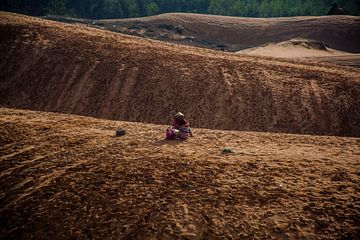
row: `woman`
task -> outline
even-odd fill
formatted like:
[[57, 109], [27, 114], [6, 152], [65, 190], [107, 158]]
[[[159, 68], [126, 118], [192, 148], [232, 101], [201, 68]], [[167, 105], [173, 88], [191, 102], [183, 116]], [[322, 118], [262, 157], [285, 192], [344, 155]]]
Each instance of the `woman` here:
[[192, 132], [188, 122], [186, 121], [185, 116], [183, 113], [179, 112], [174, 115], [174, 121], [171, 127], [168, 128], [166, 132], [166, 139], [171, 140], [178, 138], [183, 139], [187, 139], [189, 136], [189, 134], [192, 138]]

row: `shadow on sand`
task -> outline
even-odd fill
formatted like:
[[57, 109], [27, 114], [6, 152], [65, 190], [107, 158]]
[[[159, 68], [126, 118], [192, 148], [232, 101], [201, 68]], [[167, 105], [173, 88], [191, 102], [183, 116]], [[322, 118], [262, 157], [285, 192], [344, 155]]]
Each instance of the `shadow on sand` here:
[[160, 139], [162, 140], [158, 140], [156, 143], [160, 145], [176, 145], [183, 144], [187, 142], [186, 140], [179, 140], [181, 139], [172, 140]]

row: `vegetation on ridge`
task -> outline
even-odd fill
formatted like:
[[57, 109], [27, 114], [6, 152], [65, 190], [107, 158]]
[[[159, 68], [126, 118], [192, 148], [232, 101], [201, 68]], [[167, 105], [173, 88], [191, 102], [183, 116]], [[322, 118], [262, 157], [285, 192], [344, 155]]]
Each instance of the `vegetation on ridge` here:
[[309, 15], [323, 15], [327, 13], [332, 3], [337, 3], [347, 9], [354, 14], [360, 14], [360, 2], [352, 0], [196, 0], [198, 1], [190, 0], [80, 0], [76, 1], [64, 0], [6, 0], [0, 2], [0, 10], [10, 11], [34, 15], [44, 15], [48, 14], [65, 15], [77, 17], [97, 19], [106, 18], [119, 18], [138, 17], [170, 12], [184, 12], [214, 14], [251, 17], [271, 17], [286, 16]]

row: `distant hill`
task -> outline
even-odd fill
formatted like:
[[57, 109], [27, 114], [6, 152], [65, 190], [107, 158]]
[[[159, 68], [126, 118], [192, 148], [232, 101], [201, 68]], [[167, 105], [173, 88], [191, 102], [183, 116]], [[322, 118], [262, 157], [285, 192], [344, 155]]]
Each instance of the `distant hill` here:
[[150, 17], [129, 19], [91, 20], [80, 19], [56, 16], [48, 16], [47, 19], [49, 19], [71, 23], [79, 23], [94, 27], [102, 28], [113, 31], [148, 38], [209, 48], [218, 50], [231, 51], [237, 51], [260, 46], [271, 42], [277, 43], [295, 38], [312, 39], [310, 40], [321, 42], [334, 49], [352, 53], [360, 53], [360, 17], [348, 16], [297, 17], [279, 18], [250, 18], [230, 17], [198, 14], [170, 13]]
[[[360, 136], [360, 71], [353, 68], [345, 68], [332, 65], [312, 64], [297, 61], [239, 55], [143, 39], [86, 27], [66, 24], [2, 12], [0, 16], [0, 52], [4, 55], [0, 60], [0, 106], [62, 112], [120, 120], [169, 124], [174, 112], [180, 110], [186, 114], [194, 127], [222, 129], [350, 136]], [[248, 19], [249, 26], [258, 26], [256, 21]], [[198, 23], [205, 17], [199, 16]], [[213, 23], [215, 30], [219, 23]], [[198, 15], [191, 15], [192, 20]]]

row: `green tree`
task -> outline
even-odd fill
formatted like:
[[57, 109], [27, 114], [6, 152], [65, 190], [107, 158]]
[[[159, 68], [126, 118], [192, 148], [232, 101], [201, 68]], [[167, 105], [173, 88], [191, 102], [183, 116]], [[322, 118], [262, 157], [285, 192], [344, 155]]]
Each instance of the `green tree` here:
[[146, 9], [146, 15], [154, 15], [158, 13], [159, 12], [159, 8], [157, 4], [155, 2], [151, 2], [147, 4]]
[[121, 18], [145, 16], [169, 12], [190, 12], [252, 17], [275, 17], [288, 16], [311, 15], [325, 15], [330, 8], [332, 3], [337, 3], [349, 11], [354, 14], [360, 14], [360, 0], [195, 0], [97, 0], [78, 0], [74, 1], [70, 0], [0, 0], [0, 10], [17, 12], [32, 15], [56, 14], [63, 15], [70, 15], [85, 18]]
[[67, 15], [67, 11], [66, 6], [64, 0], [52, 0], [48, 3], [47, 10], [47, 14], [58, 15]]
[[123, 6], [122, 1], [116, 0], [105, 0], [104, 3], [102, 15], [106, 18], [122, 18], [124, 17]]
[[140, 16], [140, 12], [139, 7], [136, 0], [126, 0], [125, 3], [126, 1], [126, 6], [128, 10], [128, 15], [124, 17], [138, 17]]

